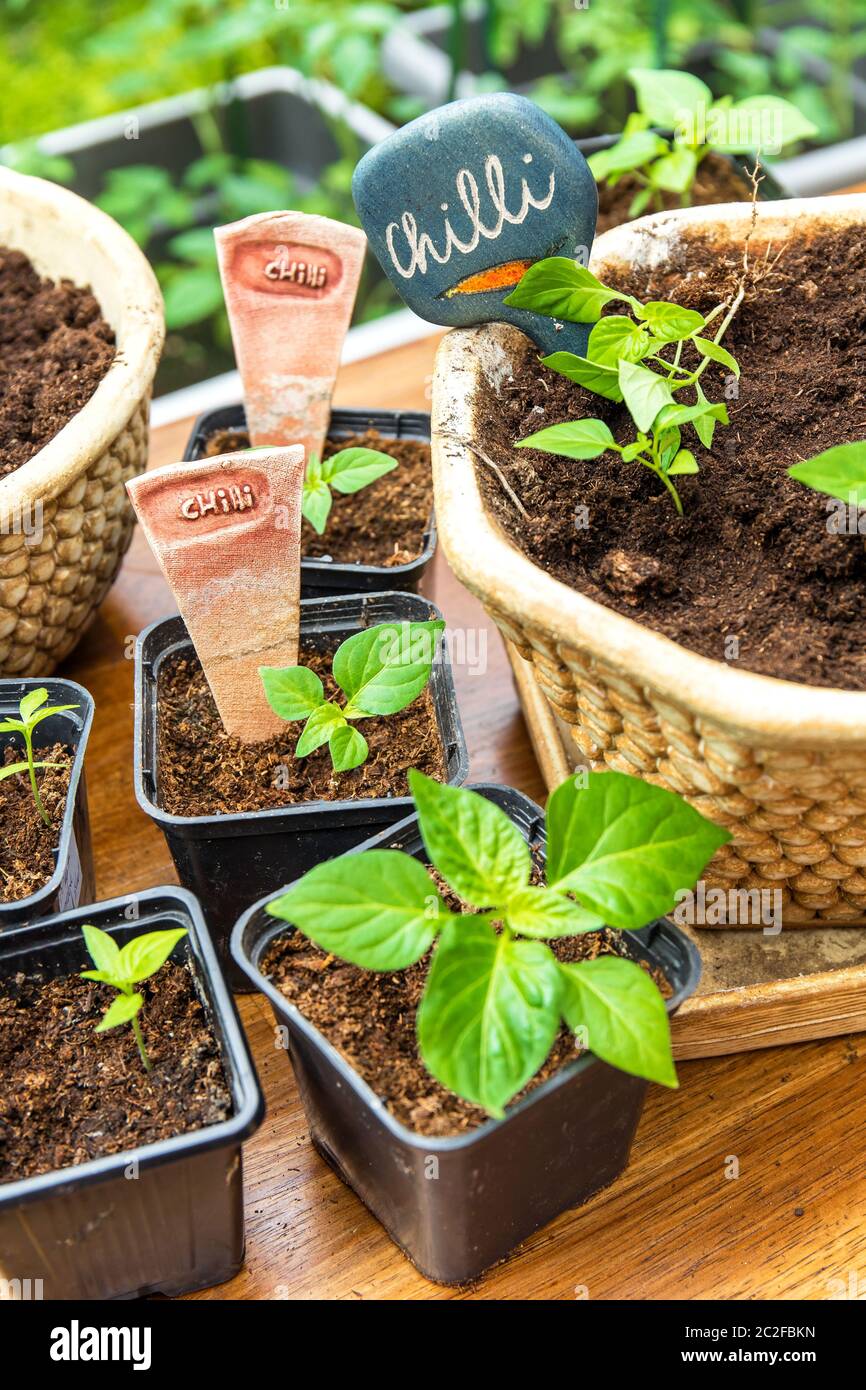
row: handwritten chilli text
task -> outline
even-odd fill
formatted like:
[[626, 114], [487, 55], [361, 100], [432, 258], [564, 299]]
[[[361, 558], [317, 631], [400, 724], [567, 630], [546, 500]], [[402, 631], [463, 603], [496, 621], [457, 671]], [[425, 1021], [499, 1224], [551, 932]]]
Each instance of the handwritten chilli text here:
[[[555, 173], [551, 171], [546, 195], [539, 197], [532, 193], [525, 178], [521, 179], [521, 203], [518, 211], [514, 212], [507, 207], [504, 173], [501, 160], [494, 154], [485, 159], [484, 172], [486, 184], [496, 217], [488, 226], [482, 219], [481, 198], [477, 180], [468, 169], [459, 169], [455, 181], [458, 197], [473, 229], [468, 240], [462, 240], [454, 230], [449, 219], [444, 219], [445, 242], [442, 250], [437, 249], [430, 234], [419, 231], [415, 217], [408, 210], [404, 211], [400, 222], [391, 222], [386, 229], [386, 243], [395, 269], [404, 278], [411, 279], [417, 271], [426, 274], [429, 257], [442, 265], [449, 261], [454, 250], [467, 255], [479, 246], [482, 237], [492, 241], [499, 237], [506, 223], [522, 225], [531, 209], [543, 211], [550, 207], [555, 192]], [[394, 246], [395, 235], [401, 228], [410, 252], [408, 264], [401, 263]], [[523, 156], [524, 163], [531, 163], [532, 156], [527, 154]], [[442, 203], [442, 211], [448, 211], [448, 203]]]

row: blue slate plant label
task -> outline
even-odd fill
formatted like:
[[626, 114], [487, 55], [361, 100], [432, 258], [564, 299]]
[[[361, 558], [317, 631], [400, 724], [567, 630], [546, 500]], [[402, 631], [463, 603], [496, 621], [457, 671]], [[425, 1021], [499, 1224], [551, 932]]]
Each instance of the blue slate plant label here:
[[588, 261], [596, 224], [598, 199], [595, 181], [584, 158], [564, 131], [534, 103], [515, 94], [500, 93], [456, 101], [418, 118], [369, 151], [357, 165], [352, 185], [357, 211], [375, 255], [407, 305], [424, 319], [451, 327], [493, 321], [508, 321], [525, 331], [543, 350], [585, 352], [591, 325], [567, 324], [502, 304], [530, 263], [555, 254]]

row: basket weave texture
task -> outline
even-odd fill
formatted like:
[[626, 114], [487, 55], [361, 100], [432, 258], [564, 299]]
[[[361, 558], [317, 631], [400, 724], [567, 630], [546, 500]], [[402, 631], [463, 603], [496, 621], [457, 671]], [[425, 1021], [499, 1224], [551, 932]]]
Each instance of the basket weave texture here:
[[[438, 349], [433, 396], [433, 458], [437, 521], [445, 553], [458, 578], [477, 595], [502, 632], [526, 660], [555, 715], [571, 766], [621, 770], [678, 792], [705, 815], [730, 830], [733, 840], [717, 853], [704, 876], [708, 888], [780, 890], [784, 926], [866, 924], [866, 693], [809, 687], [751, 673], [697, 655], [559, 583], [519, 551], [485, 509], [475, 473], [484, 443], [477, 430], [476, 399], [504, 381], [525, 339], [503, 324], [449, 332]], [[690, 224], [725, 237], [744, 235], [750, 221], [747, 205], [727, 205], [652, 216], [600, 237], [590, 266], [615, 285], [616, 263], [658, 257]], [[788, 236], [806, 237], [819, 225], [866, 222], [866, 195], [758, 204], [760, 230], [776, 247]]]

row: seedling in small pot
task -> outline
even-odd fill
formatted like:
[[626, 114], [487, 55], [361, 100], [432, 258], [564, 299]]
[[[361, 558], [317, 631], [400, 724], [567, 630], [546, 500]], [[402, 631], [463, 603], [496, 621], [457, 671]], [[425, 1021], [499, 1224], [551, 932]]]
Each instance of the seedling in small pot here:
[[618, 1069], [670, 1086], [677, 1086], [664, 1001], [652, 978], [637, 964], [612, 954], [576, 963], [562, 963], [546, 942], [607, 926], [635, 930], [672, 910], [682, 891], [691, 889], [714, 852], [731, 837], [673, 793], [615, 771], [568, 779], [551, 795], [547, 812], [546, 884], [535, 884], [531, 848], [502, 810], [474, 792], [444, 786], [414, 770], [408, 775], [429, 860], [467, 910], [454, 913], [437, 891], [426, 867], [412, 856], [393, 850], [372, 850], [319, 864], [268, 906], [269, 913], [294, 925], [320, 948], [361, 968], [389, 972], [405, 969], [434, 949], [416, 1022], [419, 1051], [428, 1071], [450, 1091], [498, 1116], [545, 1062], [563, 1020], [593, 1053]]
[[[716, 101], [708, 85], [690, 73], [673, 70], [634, 69], [628, 74], [637, 94], [638, 111], [629, 117], [621, 139], [615, 144], [588, 157], [589, 166], [597, 181], [614, 186], [628, 173], [642, 185], [627, 211], [632, 219], [651, 209], [663, 209], [665, 193], [679, 194], [683, 206], [691, 203], [691, 192], [700, 164], [711, 151], [730, 154], [757, 152], [778, 153], [785, 147], [818, 134], [817, 127], [791, 103], [775, 95], [756, 95], [734, 103], [729, 97]], [[650, 126], [674, 131], [672, 141]]]
[[[634, 436], [620, 444], [605, 421], [593, 418], [553, 425], [516, 442], [516, 447], [536, 449], [574, 459], [593, 459], [608, 451], [617, 452], [625, 463], [637, 462], [652, 470], [668, 490], [680, 515], [684, 509], [673, 478], [700, 471], [692, 449], [682, 446], [682, 428], [689, 424], [705, 448], [711, 447], [717, 423], [730, 423], [724, 402], [710, 402], [700, 381], [710, 362], [718, 363], [738, 378], [740, 366], [721, 342], [744, 297], [742, 283], [730, 303], [718, 305], [707, 315], [663, 300], [645, 303], [602, 284], [588, 269], [560, 256], [532, 265], [506, 302], [560, 318], [593, 324], [585, 356], [559, 352], [541, 359], [546, 366], [612, 402], [625, 402], [634, 426]], [[601, 316], [609, 303], [623, 304], [629, 312]], [[692, 404], [679, 403], [675, 397], [684, 390], [694, 394]], [[683, 354], [688, 345], [695, 360], [684, 366]]]
[[366, 240], [361, 230], [322, 216], [292, 211], [260, 213], [215, 229], [217, 253], [238, 368], [243, 382], [246, 416], [252, 445], [303, 445], [308, 457], [321, 454], [330, 418], [330, 405], [344, 341], [351, 319], [366, 250]]
[[332, 504], [332, 490], [345, 495], [356, 493], [397, 467], [397, 460], [382, 452], [364, 447], [353, 447], [342, 450], [323, 461], [315, 453], [308, 460], [303, 488], [302, 514], [320, 536], [324, 533]]
[[186, 928], [146, 933], [132, 939], [120, 949], [111, 935], [91, 925], [85, 925], [82, 929], [88, 952], [96, 969], [81, 972], [81, 978], [108, 984], [119, 992], [95, 1030], [104, 1032], [130, 1022], [145, 1071], [151, 1071], [152, 1067], [145, 1047], [138, 1016], [145, 1000], [134, 987], [156, 973], [168, 959], [175, 946], [187, 933]]
[[305, 757], [327, 743], [335, 772], [345, 772], [365, 763], [370, 749], [361, 731], [351, 726], [355, 721], [398, 713], [419, 696], [429, 681], [438, 638], [445, 626], [441, 619], [422, 622], [386, 623], [363, 630], [342, 643], [333, 657], [332, 676], [345, 697], [344, 705], [325, 699], [323, 683], [314, 671], [301, 666], [279, 669], [263, 667], [259, 671], [270, 708], [284, 721], [307, 720], [296, 747], [295, 757]]
[[0, 768], [0, 780], [22, 773], [28, 774], [36, 808], [44, 824], [49, 826], [52, 820], [44, 808], [35, 771], [60, 766], [54, 763], [33, 760], [33, 732], [42, 721], [50, 716], [79, 708], [75, 705], [47, 706], [48, 692], [44, 687], [27, 692], [19, 704], [19, 718], [8, 718], [0, 723], [0, 734], [14, 732], [23, 736], [26, 760]]

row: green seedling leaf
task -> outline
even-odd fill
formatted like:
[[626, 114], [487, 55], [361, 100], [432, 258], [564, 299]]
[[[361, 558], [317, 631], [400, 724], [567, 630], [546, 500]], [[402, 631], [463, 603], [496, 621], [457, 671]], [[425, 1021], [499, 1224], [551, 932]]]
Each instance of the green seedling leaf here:
[[603, 421], [596, 419], [585, 419], [548, 427], [514, 444], [517, 448], [530, 447], [574, 459], [592, 459], [597, 457], [615, 444], [610, 428]]
[[707, 139], [713, 149], [727, 153], [748, 153], [759, 149], [775, 153], [791, 144], [812, 138], [818, 134], [818, 127], [790, 102], [776, 95], [758, 95], [746, 98], [726, 108], [716, 105], [709, 110], [707, 117]]
[[623, 1071], [671, 1087], [678, 1085], [671, 1049], [669, 1024], [662, 996], [649, 974], [633, 962], [613, 956], [604, 956], [590, 961], [559, 965], [563, 986], [561, 1009], [569, 1028], [585, 1036], [588, 1047], [596, 1056]]
[[303, 517], [311, 524], [318, 535], [324, 533], [332, 505], [331, 491], [327, 483], [321, 480], [307, 478], [304, 483], [302, 493], [302, 504], [301, 509]]
[[524, 837], [501, 809], [477, 793], [441, 784], [412, 768], [408, 775], [410, 790], [416, 806], [421, 834], [430, 859], [451, 887], [466, 904], [479, 908], [501, 906], [517, 891], [528, 886], [531, 868], [530, 852]]
[[591, 391], [615, 402], [619, 402], [623, 399], [617, 371], [570, 352], [558, 352], [541, 359], [544, 365]]
[[705, 317], [696, 311], [663, 301], [647, 302], [639, 316], [647, 325], [654, 337], [664, 342], [673, 342], [685, 340], [705, 326]]
[[647, 171], [653, 186], [667, 191], [681, 194], [686, 192], [693, 184], [698, 165], [698, 157], [695, 151], [684, 145], [676, 145], [674, 149], [652, 163]]
[[665, 405], [674, 403], [670, 386], [661, 376], [643, 366], [621, 360], [618, 371], [619, 385], [626, 404], [638, 429], [645, 432], [651, 428], [656, 418]]
[[547, 864], [549, 886], [575, 893], [583, 905], [598, 913], [612, 926], [635, 929], [673, 910], [678, 891], [691, 889], [715, 851], [730, 839], [729, 833], [705, 819], [676, 794], [618, 772], [590, 773], [584, 788], [571, 777], [550, 796], [547, 814], [548, 833]]
[[381, 624], [353, 635], [338, 648], [333, 660], [333, 676], [349, 700], [344, 712], [348, 718], [391, 714], [403, 709], [418, 696], [428, 683], [439, 637], [444, 629], [444, 621], [432, 620], [424, 622], [394, 623]]
[[809, 460], [791, 466], [787, 471], [790, 477], [818, 492], [841, 500], [857, 507], [866, 506], [866, 441], [858, 441], [832, 447]]
[[139, 993], [119, 994], [109, 1007], [100, 1023], [96, 1027], [95, 1032], [101, 1033], [134, 1020], [142, 1007], [144, 1002], [143, 996]]
[[39, 707], [45, 704], [48, 698], [48, 690], [44, 688], [38, 688], [27, 693], [21, 700], [19, 706], [19, 711], [21, 719], [25, 724], [30, 722], [33, 716]]
[[309, 717], [295, 748], [295, 757], [307, 756], [331, 740], [332, 736], [341, 727], [346, 727], [345, 717], [342, 710], [333, 703], [327, 702], [315, 709]]
[[641, 167], [667, 152], [668, 148], [667, 142], [652, 131], [642, 130], [626, 135], [614, 145], [589, 156], [587, 162], [597, 182], [629, 172]]
[[680, 127], [686, 119], [696, 117], [700, 111], [709, 109], [713, 103], [713, 96], [709, 87], [702, 81], [691, 74], [676, 70], [635, 68], [629, 71], [629, 77], [635, 87], [639, 109], [653, 124], [668, 129]]
[[503, 302], [507, 305], [571, 322], [595, 323], [599, 318], [605, 305], [613, 300], [627, 300], [626, 296], [606, 287], [585, 267], [566, 257], [551, 257], [531, 265], [512, 292]]
[[609, 315], [602, 318], [591, 330], [588, 341], [587, 354], [590, 361], [615, 371], [621, 359], [634, 362], [638, 361], [655, 348], [649, 335], [628, 317], [616, 315]]
[[298, 666], [283, 669], [264, 667], [258, 669], [262, 680], [266, 697], [273, 711], [281, 718], [290, 721], [308, 718], [324, 701], [324, 688], [320, 679], [315, 673], [307, 668]]
[[362, 968], [383, 971], [404, 969], [425, 955], [442, 925], [452, 918], [423, 865], [410, 856], [393, 850], [372, 850], [356, 855], [346, 855], [318, 865], [266, 907], [269, 914], [294, 925], [322, 949]]
[[708, 418], [726, 425], [729, 423], [727, 408], [723, 402], [711, 403], [705, 399], [697, 404], [690, 406], [675, 404], [663, 410], [654, 424], [656, 429], [676, 427], [689, 423], [696, 424], [700, 419]]
[[[0, 781], [15, 775], [29, 772], [30, 768], [30, 764], [26, 761], [16, 763], [0, 767]], [[60, 764], [37, 761], [32, 764], [33, 769], [56, 768], [64, 765]], [[4, 731], [0, 725], [0, 732]]]
[[740, 368], [735, 357], [725, 348], [711, 340], [696, 336], [694, 342], [700, 353], [704, 356], [726, 367], [739, 379], [740, 373]]
[[491, 1115], [502, 1116], [506, 1104], [535, 1073], [548, 1054], [559, 1025], [559, 1004], [562, 986], [556, 959], [543, 942], [516, 940], [498, 933], [483, 919], [468, 917], [451, 920], [443, 929], [436, 948], [418, 1015], [418, 1040], [425, 1065], [438, 1080], [462, 1098], [484, 1107]]
[[369, 753], [369, 747], [366, 740], [359, 730], [344, 724], [332, 731], [329, 741], [329, 748], [334, 769], [339, 772], [351, 770], [365, 762]]
[[107, 977], [115, 979], [121, 978], [118, 968], [121, 954], [120, 949], [111, 935], [91, 925], [85, 925], [82, 929], [88, 953], [93, 961], [98, 971], [105, 972]]
[[542, 887], [531, 886], [520, 890], [509, 897], [506, 906], [506, 921], [513, 931], [534, 938], [551, 939], [599, 929], [605, 925], [601, 917], [584, 909], [572, 899], [554, 890]]
[[669, 466], [668, 473], [672, 476], [697, 474], [700, 470], [693, 453], [687, 449], [679, 449]]
[[132, 939], [123, 946], [116, 966], [117, 978], [129, 984], [138, 983], [147, 979], [157, 972], [168, 959], [178, 942], [187, 935], [187, 928], [173, 929], [144, 933]]
[[398, 467], [397, 460], [383, 452], [363, 447], [354, 447], [343, 450], [323, 462], [322, 478], [341, 494], [353, 494]]

